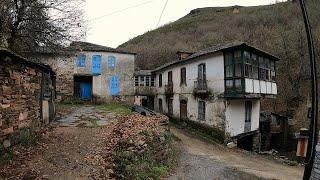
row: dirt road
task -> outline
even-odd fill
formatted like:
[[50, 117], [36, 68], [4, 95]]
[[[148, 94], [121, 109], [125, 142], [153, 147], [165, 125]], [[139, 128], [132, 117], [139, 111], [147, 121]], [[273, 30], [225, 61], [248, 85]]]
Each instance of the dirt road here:
[[[180, 162], [175, 174], [168, 179], [242, 179], [255, 179], [254, 176], [263, 178], [268, 179], [293, 180], [298, 179], [302, 179], [303, 171], [303, 167], [289, 166], [285, 165], [263, 158], [259, 155], [255, 155], [235, 150], [231, 150], [221, 146], [210, 143], [190, 135], [183, 130], [172, 127], [171, 132], [181, 140], [182, 147], [184, 152], [181, 155]], [[244, 176], [247, 178], [240, 177], [242, 171], [246, 174], [252, 174], [253, 176]], [[239, 176], [237, 175], [236, 171], [240, 172]]]

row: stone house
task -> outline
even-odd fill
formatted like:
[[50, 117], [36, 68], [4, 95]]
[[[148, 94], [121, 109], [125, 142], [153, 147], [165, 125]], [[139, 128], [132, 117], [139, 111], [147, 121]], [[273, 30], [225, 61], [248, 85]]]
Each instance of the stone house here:
[[72, 100], [76, 99], [87, 100], [93, 100], [96, 102], [110, 102], [116, 99], [131, 104], [134, 102], [134, 71], [135, 53], [126, 52], [104, 46], [83, 42], [73, 42], [70, 46], [62, 51], [54, 52], [42, 48], [38, 53], [29, 53], [28, 56], [36, 62], [40, 62], [49, 65], [57, 74], [57, 98], [59, 101], [64, 100]]
[[251, 149], [259, 128], [260, 106], [260, 102], [261, 98], [275, 98], [277, 93], [277, 85], [275, 81], [276, 71], [276, 63], [279, 59], [275, 56], [241, 42], [235, 42], [217, 45], [206, 50], [193, 53], [183, 52], [179, 52], [176, 60], [153, 70], [152, 74], [155, 78], [155, 86], [156, 92], [154, 96], [154, 109], [159, 112], [163, 112], [173, 118], [183, 120], [187, 122], [195, 123], [201, 126], [210, 127], [214, 130], [220, 131], [227, 138], [237, 140], [239, 146], [244, 145], [249, 146], [243, 148]]
[[6, 49], [0, 49], [0, 128], [0, 142], [4, 141], [10, 135], [18, 132], [22, 129], [36, 129], [49, 123], [49, 121], [53, 120], [55, 115], [55, 74], [49, 66], [28, 61], [24, 58]]

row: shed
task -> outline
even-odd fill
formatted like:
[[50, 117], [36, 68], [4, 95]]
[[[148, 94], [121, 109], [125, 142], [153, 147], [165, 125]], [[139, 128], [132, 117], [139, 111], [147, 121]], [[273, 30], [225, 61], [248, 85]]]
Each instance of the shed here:
[[0, 142], [10, 138], [11, 135], [17, 133], [23, 129], [36, 130], [46, 125], [55, 118], [55, 83], [56, 75], [49, 66], [31, 62], [24, 58], [6, 49], [0, 49]]

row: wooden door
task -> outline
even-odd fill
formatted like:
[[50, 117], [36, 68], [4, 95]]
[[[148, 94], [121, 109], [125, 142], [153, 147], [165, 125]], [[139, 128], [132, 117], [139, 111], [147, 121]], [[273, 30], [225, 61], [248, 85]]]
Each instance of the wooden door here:
[[180, 119], [184, 120], [187, 119], [187, 101], [185, 100], [181, 100], [180, 103]]

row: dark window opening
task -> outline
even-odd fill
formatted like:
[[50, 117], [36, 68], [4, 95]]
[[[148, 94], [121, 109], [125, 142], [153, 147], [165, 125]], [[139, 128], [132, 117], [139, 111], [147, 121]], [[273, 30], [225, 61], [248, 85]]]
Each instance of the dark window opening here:
[[171, 99], [168, 99], [168, 113], [169, 115], [173, 115], [173, 99], [169, 98]]
[[245, 130], [243, 131], [248, 132], [252, 131], [251, 130], [251, 124], [252, 108], [252, 102], [250, 101], [245, 101]]
[[163, 113], [163, 104], [162, 99], [159, 99], [159, 112], [162, 113]]
[[205, 114], [206, 110], [205, 107], [206, 109], [205, 101], [200, 100], [198, 103], [198, 119], [202, 121], [205, 121]]
[[159, 74], [159, 87], [162, 87], [162, 74]]
[[172, 71], [169, 71], [168, 74], [168, 84], [172, 84], [173, 80], [172, 82]]
[[186, 85], [186, 68], [181, 68], [181, 72], [180, 76], [181, 74], [180, 79], [180, 85]]

